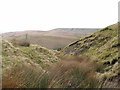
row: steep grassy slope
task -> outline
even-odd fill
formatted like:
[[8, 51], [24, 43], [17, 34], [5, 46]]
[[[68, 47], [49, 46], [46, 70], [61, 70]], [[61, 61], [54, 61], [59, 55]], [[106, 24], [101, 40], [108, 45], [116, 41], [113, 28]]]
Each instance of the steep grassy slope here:
[[9, 40], [14, 39], [21, 40], [25, 40], [26, 38], [26, 33], [28, 37], [27, 36], [27, 40], [28, 40], [33, 44], [37, 44], [41, 46], [45, 47], [49, 49], [56, 49], [65, 47], [65, 46], [81, 37], [89, 34], [94, 32], [98, 30], [99, 29], [93, 28], [82, 28], [84, 29], [78, 28], [57, 28], [59, 29], [55, 29], [48, 31], [32, 31], [34, 30], [28, 31], [13, 32], [3, 33], [2, 36], [3, 38]]
[[40, 46], [34, 45], [29, 46], [31, 47], [14, 47], [12, 44], [5, 40], [2, 40], [2, 44], [3, 48], [2, 52], [3, 68], [9, 68], [19, 64], [26, 64], [36, 66], [43, 67], [43, 68], [48, 66], [55, 62], [59, 61], [59, 59], [55, 56], [55, 52], [51, 50], [49, 50]]
[[76, 55], [74, 56], [83, 55], [91, 56], [96, 59], [110, 60], [111, 56], [112, 58], [116, 58], [118, 57], [117, 52], [118, 54], [118, 46], [119, 46], [118, 42], [117, 29], [117, 24], [113, 24], [115, 25], [112, 25], [101, 30], [96, 32], [81, 39], [77, 41], [76, 41], [64, 48], [61, 52], [62, 55]]
[[102, 65], [100, 67], [99, 65], [99, 70], [98, 70], [101, 74], [97, 76], [104, 75], [104, 77], [108, 77], [113, 79], [115, 77], [119, 78], [118, 81], [120, 78], [120, 66], [118, 61], [120, 60], [120, 56], [118, 56], [118, 48], [120, 45], [118, 42], [118, 24], [114, 24], [114, 25], [109, 26], [96, 32], [81, 39], [75, 42], [74, 42], [66, 47], [62, 50], [61, 49], [60, 55], [73, 56], [87, 56], [89, 57], [96, 62]]

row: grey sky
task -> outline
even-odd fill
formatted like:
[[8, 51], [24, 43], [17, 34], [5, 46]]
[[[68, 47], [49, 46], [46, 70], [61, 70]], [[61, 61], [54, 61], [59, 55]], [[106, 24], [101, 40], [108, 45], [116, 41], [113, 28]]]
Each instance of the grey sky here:
[[23, 31], [21, 30], [48, 30], [56, 28], [102, 28], [112, 24], [117, 23], [118, 19], [118, 1], [120, 0], [0, 0], [0, 32]]

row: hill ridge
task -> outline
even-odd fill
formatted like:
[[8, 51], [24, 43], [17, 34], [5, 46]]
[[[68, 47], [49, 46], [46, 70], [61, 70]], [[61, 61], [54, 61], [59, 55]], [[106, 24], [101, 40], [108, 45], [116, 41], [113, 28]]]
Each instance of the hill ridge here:
[[102, 68], [100, 70], [100, 74], [104, 76], [108, 76], [112, 78], [112, 77], [116, 76], [118, 77], [120, 73], [120, 66], [119, 64], [120, 56], [118, 56], [118, 47], [120, 47], [119, 43], [118, 42], [118, 24], [115, 24], [111, 25], [100, 30], [94, 33], [84, 37], [79, 40], [76, 41], [70, 44], [61, 50], [59, 54], [61, 56], [85, 56], [90, 57], [93, 61], [102, 65]]

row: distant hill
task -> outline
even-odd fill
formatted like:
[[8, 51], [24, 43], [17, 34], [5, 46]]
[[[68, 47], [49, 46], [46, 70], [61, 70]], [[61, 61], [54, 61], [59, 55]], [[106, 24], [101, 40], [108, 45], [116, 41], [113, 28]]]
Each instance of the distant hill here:
[[57, 29], [50, 30], [48, 34], [47, 32], [47, 35], [53, 35], [62, 36], [60, 35], [64, 36], [62, 35], [67, 36], [78, 36], [83, 35], [81, 36], [86, 35], [93, 33], [101, 28], [55, 28]]
[[32, 30], [26, 31], [13, 32], [3, 33], [2, 35], [3, 39], [12, 40], [12, 39], [25, 40], [26, 38], [26, 33], [27, 35], [27, 40], [31, 42], [32, 44], [36, 44], [40, 45], [49, 49], [56, 49], [65, 47], [65, 46], [74, 41], [79, 39], [80, 38], [84, 36], [92, 33], [100, 29], [98, 28], [56, 28], [58, 29], [54, 29], [49, 31], [43, 31], [35, 30], [37, 31]]

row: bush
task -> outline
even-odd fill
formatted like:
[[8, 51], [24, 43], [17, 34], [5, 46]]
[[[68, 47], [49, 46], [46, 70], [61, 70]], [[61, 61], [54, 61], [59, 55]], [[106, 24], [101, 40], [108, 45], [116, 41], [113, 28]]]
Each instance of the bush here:
[[60, 51], [61, 49], [62, 48], [58, 48], [57, 51]]
[[30, 46], [30, 42], [24, 41], [22, 42], [20, 42], [19, 45], [22, 46], [29, 47]]
[[29, 47], [30, 46], [30, 42], [22, 40], [12, 39], [11, 42], [14, 46], [22, 46]]

